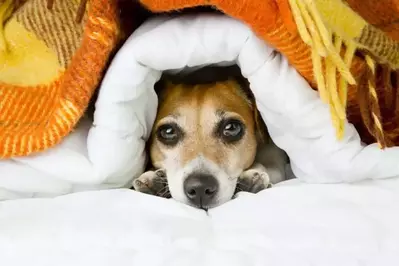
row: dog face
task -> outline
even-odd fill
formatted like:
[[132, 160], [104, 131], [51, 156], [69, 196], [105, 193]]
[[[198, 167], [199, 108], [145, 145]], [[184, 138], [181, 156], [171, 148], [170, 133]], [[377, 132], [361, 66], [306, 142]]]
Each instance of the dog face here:
[[158, 111], [150, 142], [150, 155], [152, 163], [155, 167], [165, 169], [170, 192], [173, 198], [186, 204], [206, 209], [220, 205], [231, 199], [234, 193], [239, 175], [253, 163], [256, 154], [257, 144], [256, 128], [258, 124], [255, 105], [246, 95], [237, 81], [229, 79], [224, 81], [206, 84], [194, 85], [166, 83], [162, 89]]

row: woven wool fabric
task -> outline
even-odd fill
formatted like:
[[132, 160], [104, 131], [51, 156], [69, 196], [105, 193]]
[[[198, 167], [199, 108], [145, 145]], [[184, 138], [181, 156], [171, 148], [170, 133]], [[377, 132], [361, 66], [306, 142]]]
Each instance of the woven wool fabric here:
[[83, 114], [96, 87], [101, 78], [108, 59], [117, 42], [119, 31], [117, 6], [116, 1], [100, 0], [83, 1], [73, 0], [28, 0], [22, 1], [0, 0], [0, 158], [8, 158], [14, 156], [21, 156], [44, 150], [57, 144], [72, 130]]
[[399, 41], [399, 1], [395, 0], [384, 0], [380, 1], [370, 0], [345, 0], [346, 3], [356, 12], [360, 15], [370, 24], [380, 29], [393, 39]]
[[[398, 145], [399, 143], [399, 98], [398, 83], [399, 71], [390, 69], [387, 65], [382, 65], [377, 67], [376, 86], [378, 95], [381, 95], [380, 100], [382, 122], [386, 133], [391, 144]], [[397, 42], [399, 41], [399, 1], [395, 0], [385, 0], [381, 1], [367, 0], [345, 0], [346, 4], [354, 11], [363, 17], [369, 24], [382, 31], [393, 40]]]
[[[341, 124], [346, 118], [356, 126], [365, 143], [378, 142], [383, 146], [399, 145], [399, 97], [397, 78], [399, 29], [398, 25], [399, 9], [397, 0], [339, 0], [140, 0], [152, 12], [161, 12], [199, 6], [214, 6], [225, 13], [246, 23], [264, 40], [278, 49], [321, 95], [331, 106], [331, 114], [339, 136], [342, 131]], [[0, 0], [0, 157], [21, 156], [44, 150], [57, 144], [71, 131], [82, 115], [94, 90], [100, 79], [108, 58], [118, 39], [117, 1], [90, 0], [85, 9], [86, 0]], [[319, 38], [324, 26], [329, 36], [333, 49]], [[309, 41], [303, 33], [308, 31], [316, 39]], [[314, 19], [315, 14], [320, 17], [320, 21]], [[353, 27], [352, 21], [359, 21]], [[294, 7], [300, 7], [296, 13]], [[334, 53], [342, 58], [334, 57]]]
[[[396, 70], [399, 56], [398, 47], [395, 36], [399, 36], [395, 20], [399, 15], [397, 1], [393, 0], [382, 0], [377, 2], [370, 0], [315, 0], [309, 1], [299, 0], [140, 0], [146, 7], [154, 12], [162, 12], [204, 5], [214, 6], [228, 15], [241, 20], [250, 26], [258, 35], [285, 55], [291, 63], [323, 97], [323, 86], [330, 90], [331, 95], [325, 96], [325, 100], [330, 103], [332, 116], [339, 135], [342, 131], [343, 120], [347, 119], [355, 125], [365, 143], [379, 142], [382, 147], [390, 146], [399, 144], [399, 133], [395, 121], [399, 121], [399, 113], [396, 109], [396, 101], [390, 100], [396, 97]], [[301, 33], [307, 25], [308, 31], [316, 36], [312, 46]], [[293, 8], [293, 4], [299, 4], [299, 11]], [[320, 35], [322, 27], [325, 27], [324, 37]], [[329, 38], [331, 42], [330, 46], [324, 42]], [[337, 56], [331, 56], [331, 49]], [[385, 14], [389, 14], [389, 18], [384, 18]], [[305, 20], [301, 26], [300, 20]], [[324, 45], [321, 49], [318, 45]], [[386, 23], [389, 19], [390, 25]]]
[[[349, 70], [355, 52], [361, 52], [365, 59], [366, 66], [364, 75], [358, 83], [362, 84], [357, 91], [357, 98], [362, 119], [367, 130], [376, 140], [381, 147], [385, 147], [395, 145], [396, 128], [392, 127], [388, 130], [385, 122], [396, 121], [391, 116], [383, 113], [384, 107], [380, 100], [383, 96], [385, 99], [392, 98], [392, 92], [393, 84], [389, 74], [395, 74], [399, 61], [399, 44], [382, 30], [367, 21], [342, 0], [314, 0], [310, 1], [298, 0], [289, 0], [294, 18], [298, 26], [298, 30], [302, 38], [312, 49], [312, 57], [314, 72], [321, 97], [324, 101], [330, 104], [330, 110], [333, 121], [336, 127], [338, 136], [342, 135], [344, 122], [346, 118], [345, 111], [347, 100], [348, 83], [355, 84], [356, 82]], [[378, 76], [383, 76], [382, 83], [377, 83]], [[341, 75], [337, 84], [338, 73]], [[345, 53], [341, 59], [341, 52]], [[325, 69], [322, 68], [324, 62]], [[382, 86], [382, 90], [377, 88]]]

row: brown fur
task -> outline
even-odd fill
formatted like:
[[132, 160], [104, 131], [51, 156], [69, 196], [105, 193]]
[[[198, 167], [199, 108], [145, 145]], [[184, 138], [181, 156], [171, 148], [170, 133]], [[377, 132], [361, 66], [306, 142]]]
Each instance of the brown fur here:
[[[203, 119], [198, 118], [201, 114], [200, 110], [222, 110], [228, 112], [236, 113], [245, 122], [247, 129], [245, 143], [247, 153], [242, 154], [244, 169], [249, 167], [253, 162], [256, 151], [257, 143], [257, 132], [259, 132], [262, 124], [259, 119], [255, 103], [247, 97], [245, 92], [235, 80], [231, 79], [213, 84], [190, 85], [175, 84], [167, 82], [161, 93], [160, 98], [161, 99], [157, 117], [154, 125], [150, 142], [150, 153], [152, 162], [156, 165], [158, 161], [163, 160], [160, 144], [155, 141], [155, 133], [159, 125], [159, 121], [170, 115], [178, 115], [179, 110], [183, 112], [185, 116], [193, 117], [189, 127], [195, 130], [202, 127]], [[219, 165], [224, 163], [220, 151], [220, 144], [217, 139], [197, 131], [190, 135], [190, 139], [185, 143], [181, 163], [183, 165], [198, 155], [198, 153], [203, 153], [205, 157]]]
[[[268, 137], [267, 145], [262, 140], [266, 139], [266, 128], [256, 107], [255, 99], [249, 88], [248, 83], [241, 75], [238, 65], [231, 67], [208, 67], [192, 72], [181, 73], [176, 76], [165, 75], [157, 85], [159, 101], [158, 111], [148, 145], [153, 169], [144, 173], [133, 182], [134, 188], [139, 191], [156, 195], [164, 195], [164, 191], [168, 191], [175, 200], [197, 207], [206, 209], [218, 206], [230, 200], [237, 191], [243, 190], [249, 192], [256, 193], [271, 186], [271, 181], [276, 183], [285, 179], [285, 154], [274, 145]], [[186, 186], [186, 181], [195, 176], [201, 180], [203, 186], [209, 186], [209, 176], [217, 183], [216, 194], [209, 200], [202, 204], [201, 197], [207, 198], [206, 194], [194, 200]], [[162, 189], [154, 188], [157, 180], [161, 180]], [[258, 154], [263, 155], [259, 159]]]

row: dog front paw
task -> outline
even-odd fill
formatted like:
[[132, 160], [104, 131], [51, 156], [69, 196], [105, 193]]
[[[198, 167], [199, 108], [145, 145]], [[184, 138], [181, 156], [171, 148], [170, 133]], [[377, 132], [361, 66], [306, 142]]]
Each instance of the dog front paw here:
[[155, 171], [148, 171], [143, 173], [143, 174], [133, 181], [133, 187], [136, 191], [152, 195], [168, 198], [170, 198], [170, 194], [168, 186], [166, 173], [164, 169], [160, 169]]
[[240, 192], [242, 191], [246, 192], [257, 193], [262, 190], [263, 190], [272, 186], [269, 176], [267, 172], [255, 169], [250, 169], [243, 172], [238, 179], [236, 192]]

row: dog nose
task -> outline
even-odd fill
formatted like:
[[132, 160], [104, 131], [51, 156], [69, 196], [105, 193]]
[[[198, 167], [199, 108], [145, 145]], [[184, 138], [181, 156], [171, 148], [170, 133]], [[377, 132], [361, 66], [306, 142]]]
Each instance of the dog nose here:
[[217, 193], [219, 185], [215, 177], [211, 175], [195, 173], [188, 176], [184, 182], [184, 190], [187, 197], [192, 203], [199, 207], [209, 206], [212, 201]]

